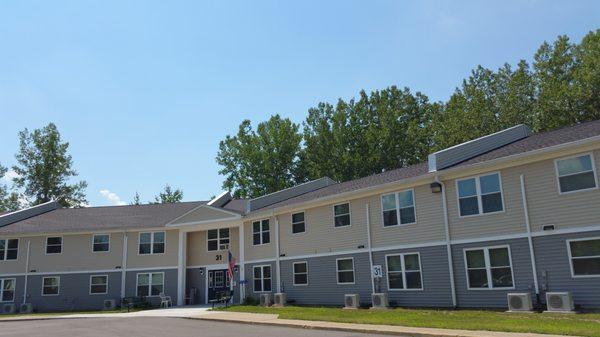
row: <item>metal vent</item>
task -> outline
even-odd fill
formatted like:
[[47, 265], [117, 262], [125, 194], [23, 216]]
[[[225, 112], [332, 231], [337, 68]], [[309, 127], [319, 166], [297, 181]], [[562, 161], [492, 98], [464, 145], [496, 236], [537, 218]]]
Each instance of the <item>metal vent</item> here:
[[510, 299], [510, 304], [511, 308], [513, 308], [517, 310], [522, 310], [523, 308], [523, 300], [518, 296], [511, 296]]
[[564, 304], [563, 299], [561, 295], [550, 295], [549, 298], [549, 304], [552, 308], [561, 309], [563, 308]]
[[345, 300], [345, 306], [347, 307], [351, 307], [355, 306], [354, 304], [354, 300], [353, 297], [349, 296], [347, 296]]
[[379, 307], [377, 306], [381, 306], [382, 302], [381, 301], [381, 297], [379, 296], [374, 296], [373, 299], [373, 305]]

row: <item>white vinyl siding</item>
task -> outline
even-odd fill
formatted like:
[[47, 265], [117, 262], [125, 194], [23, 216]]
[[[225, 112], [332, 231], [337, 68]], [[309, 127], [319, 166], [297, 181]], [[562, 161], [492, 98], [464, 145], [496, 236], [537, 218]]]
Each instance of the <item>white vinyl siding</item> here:
[[159, 254], [163, 254], [165, 251], [165, 241], [166, 236], [164, 230], [159, 232], [143, 232], [139, 234], [139, 245], [138, 252], [140, 255]]
[[223, 228], [219, 229], [213, 229], [207, 231], [207, 251], [214, 251], [225, 250], [229, 249], [230, 241], [230, 232], [229, 228]]
[[3, 279], [0, 279], [0, 302], [13, 302], [15, 297], [15, 293], [16, 279], [14, 278], [7, 278]]
[[354, 263], [354, 258], [340, 258], [336, 260], [336, 264], [337, 284], [355, 284]]
[[502, 212], [504, 208], [500, 174], [499, 172], [475, 177], [457, 180], [458, 205], [460, 216], [471, 216], [489, 213]]
[[253, 291], [256, 293], [267, 292], [271, 292], [272, 288], [271, 279], [272, 279], [271, 272], [271, 265], [262, 265], [260, 266], [254, 266], [253, 269]]
[[510, 250], [508, 246], [497, 246], [495, 247], [490, 247], [469, 249], [465, 249], [464, 253], [465, 257], [465, 263], [467, 276], [468, 288], [472, 290], [479, 289], [514, 289], [514, 280]]
[[600, 277], [600, 238], [591, 238], [587, 239], [583, 239], [569, 240], [567, 241], [569, 257], [571, 266], [571, 272], [573, 277]]
[[253, 241], [253, 245], [256, 246], [270, 243], [270, 228], [269, 219], [263, 219], [265, 220], [255, 221], [252, 224]]
[[18, 250], [19, 240], [17, 239], [0, 239], [0, 261], [7, 260], [16, 260], [18, 255]]
[[560, 194], [593, 189], [597, 187], [595, 167], [593, 158], [591, 154], [583, 155], [561, 159], [557, 159], [555, 162], [559, 189]]
[[422, 290], [422, 280], [420, 256], [418, 253], [407, 253], [403, 254], [386, 255], [386, 264], [388, 283], [388, 290]]
[[164, 272], [159, 272], [157, 273], [137, 273], [136, 290], [136, 296], [140, 297], [153, 296], [158, 296], [164, 292]]
[[395, 226], [399, 224], [403, 225], [408, 224], [416, 223], [416, 215], [414, 197], [414, 192], [412, 189], [390, 194], [384, 195], [381, 197], [383, 221], [384, 227], [388, 227]]

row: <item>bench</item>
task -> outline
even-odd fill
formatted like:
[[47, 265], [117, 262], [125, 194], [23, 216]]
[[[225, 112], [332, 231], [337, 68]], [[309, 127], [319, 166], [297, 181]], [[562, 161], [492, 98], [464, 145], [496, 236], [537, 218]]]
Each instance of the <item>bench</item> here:
[[212, 307], [214, 310], [215, 304], [223, 303], [226, 308], [228, 304], [232, 297], [232, 291], [225, 291], [221, 292], [217, 292], [216, 295], [215, 299], [209, 300], [209, 303], [212, 304]]
[[145, 297], [123, 297], [121, 301], [121, 308], [127, 308], [127, 313], [128, 311], [129, 313], [132, 308], [141, 307], [146, 307], [150, 304], [146, 301]]

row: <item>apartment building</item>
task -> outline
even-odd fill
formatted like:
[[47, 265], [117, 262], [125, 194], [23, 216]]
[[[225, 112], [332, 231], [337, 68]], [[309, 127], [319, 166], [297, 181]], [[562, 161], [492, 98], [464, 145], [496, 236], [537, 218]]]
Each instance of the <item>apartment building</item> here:
[[[361, 303], [370, 304], [372, 293], [387, 293], [391, 305], [415, 307], [507, 308], [507, 293], [529, 293], [537, 304], [544, 304], [546, 292], [570, 291], [577, 306], [584, 309], [600, 308], [600, 193], [596, 168], [600, 157], [600, 120], [535, 135], [521, 125], [429, 155], [428, 162], [337, 184], [326, 177], [251, 200], [234, 199], [226, 192], [211, 200], [172, 204], [62, 209], [52, 202], [0, 217], [0, 301], [11, 303], [30, 303], [39, 311], [101, 308], [104, 300], [140, 295], [157, 302], [160, 292], [172, 296], [180, 305], [206, 303], [224, 289], [233, 289], [236, 303], [248, 296], [281, 292], [297, 304], [344, 305], [344, 294], [359, 294]], [[226, 276], [230, 252], [236, 263], [233, 280]], [[382, 277], [373, 277], [372, 269], [382, 268]]]

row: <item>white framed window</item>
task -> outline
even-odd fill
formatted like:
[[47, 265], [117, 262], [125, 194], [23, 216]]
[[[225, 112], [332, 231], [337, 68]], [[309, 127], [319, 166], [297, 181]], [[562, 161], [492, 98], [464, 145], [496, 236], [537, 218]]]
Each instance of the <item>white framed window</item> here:
[[93, 235], [92, 244], [92, 251], [95, 252], [109, 252], [110, 248], [110, 235], [108, 234], [95, 234]]
[[414, 198], [414, 189], [407, 190], [385, 195], [382, 195], [381, 199], [383, 219], [383, 227], [389, 227], [399, 225], [403, 225], [416, 223], [416, 216]]
[[351, 225], [350, 204], [351, 203], [341, 203], [343, 204], [338, 204], [333, 206], [334, 220], [334, 227], [344, 227], [349, 226]]
[[354, 258], [338, 258], [336, 260], [336, 264], [337, 284], [355, 284], [354, 265]]
[[11, 260], [16, 260], [18, 256], [18, 252], [19, 240], [17, 239], [0, 239], [0, 261]]
[[464, 254], [467, 277], [468, 285], [468, 289], [472, 290], [485, 289], [514, 289], [514, 277], [513, 273], [511, 255], [509, 246], [493, 246], [495, 247], [473, 248], [464, 249]]
[[50, 277], [43, 277], [42, 280], [42, 296], [54, 296], [59, 295], [60, 283], [60, 277], [56, 276], [52, 276]]
[[305, 212], [292, 213], [291, 218], [292, 232], [293, 234], [302, 233], [306, 232], [305, 213]]
[[418, 253], [406, 253], [400, 254], [386, 255], [386, 264], [388, 283], [388, 290], [423, 290], [421, 269], [420, 254]]
[[108, 275], [91, 275], [90, 278], [90, 292], [89, 290], [90, 295], [101, 294], [107, 294], [108, 290]]
[[15, 295], [16, 279], [14, 278], [7, 278], [3, 279], [0, 279], [0, 302], [13, 302], [14, 300]]
[[158, 272], [156, 273], [138, 273], [136, 283], [136, 296], [140, 297], [157, 296], [164, 292], [164, 272]]
[[500, 212], [504, 211], [500, 173], [494, 173], [456, 180], [459, 213], [461, 217], [472, 216], [490, 213]]
[[270, 230], [269, 219], [262, 219], [264, 220], [254, 221], [252, 224], [253, 241], [253, 245], [256, 246], [270, 243]]
[[576, 278], [593, 277], [600, 277], [600, 237], [594, 237], [596, 238], [575, 239], [567, 240], [567, 246], [570, 263], [572, 277]]
[[293, 265], [293, 285], [296, 286], [304, 286], [308, 285], [308, 265], [306, 261], [302, 261], [300, 262], [294, 262]]
[[165, 251], [165, 245], [166, 235], [164, 231], [160, 231], [156, 232], [139, 232], [139, 245], [138, 252], [140, 255], [159, 254], [163, 254]]
[[271, 265], [262, 265], [260, 266], [253, 266], [253, 273], [254, 276], [253, 281], [253, 290], [255, 293], [266, 292], [271, 292], [272, 288], [271, 279]]
[[59, 236], [54, 236], [56, 237], [47, 237], [46, 240], [46, 246], [45, 250], [47, 255], [54, 254], [62, 254], [63, 237]]
[[214, 251], [225, 250], [229, 249], [230, 239], [230, 232], [229, 228], [223, 228], [219, 229], [213, 229], [207, 231], [207, 251]]
[[587, 154], [581, 155], [558, 159], [555, 160], [555, 168], [557, 176], [559, 191], [560, 194], [572, 193], [572, 192], [596, 189], [597, 185], [595, 164], [593, 154]]

